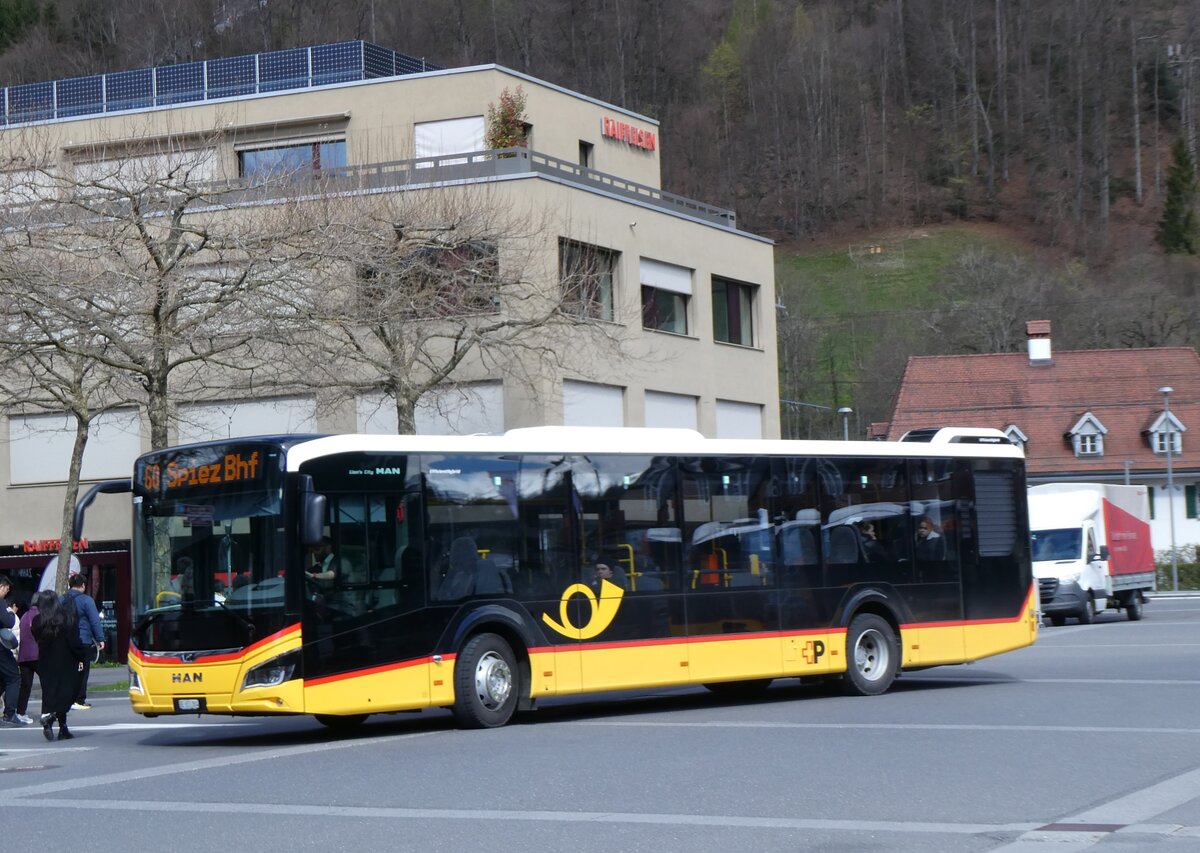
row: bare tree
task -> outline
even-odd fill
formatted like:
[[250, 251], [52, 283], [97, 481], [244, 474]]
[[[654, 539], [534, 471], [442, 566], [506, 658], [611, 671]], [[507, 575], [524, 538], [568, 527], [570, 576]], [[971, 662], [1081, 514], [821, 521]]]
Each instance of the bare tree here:
[[[179, 404], [218, 396], [252, 374], [268, 382], [271, 351], [257, 344], [286, 336], [286, 319], [271, 315], [266, 293], [307, 281], [315, 256], [311, 215], [320, 215], [320, 206], [300, 204], [286, 175], [266, 175], [257, 186], [213, 182], [211, 164], [215, 140], [194, 140], [183, 150], [148, 141], [114, 150], [98, 147], [80, 152], [67, 165], [47, 159], [44, 142], [32, 140], [13, 155], [4, 190], [9, 198], [28, 201], [3, 208], [10, 280], [28, 282], [28, 311], [56, 318], [60, 329], [91, 329], [92, 335], [55, 340], [56, 347], [73, 357], [90, 358], [136, 387], [149, 422], [151, 446], [166, 447]], [[64, 292], [57, 284], [74, 280], [84, 285]]]
[[1060, 300], [1059, 282], [1053, 272], [1022, 256], [982, 249], [971, 249], [960, 256], [934, 288], [945, 307], [930, 313], [924, 322], [933, 339], [940, 340], [948, 353], [990, 353], [1019, 351], [1025, 343], [1025, 322], [1030, 319], [1056, 318], [1046, 312]]
[[549, 366], [588, 376], [591, 364], [621, 356], [622, 346], [612, 304], [612, 271], [602, 249], [578, 244], [582, 251], [564, 253], [567, 274], [560, 279], [560, 248], [553, 229], [540, 216], [523, 212], [485, 186], [373, 195], [350, 195], [328, 202], [339, 209], [324, 234], [320, 286], [287, 291], [292, 302], [279, 310], [304, 320], [306, 330], [294, 336], [289, 348], [293, 381], [324, 392], [330, 401], [378, 396], [394, 408], [399, 433], [415, 433], [417, 405], [437, 405], [437, 394], [499, 376], [525, 384], [535, 396]]
[[74, 433], [61, 518], [58, 568], [54, 587], [60, 592], [66, 592], [74, 532], [74, 508], [78, 497], [84, 452], [93, 422], [107, 412], [129, 404], [118, 377], [93, 358], [77, 353], [104, 347], [89, 327], [62, 326], [60, 317], [42, 312], [39, 300], [27, 298], [33, 288], [55, 287], [68, 292], [86, 284], [67, 280], [33, 282], [8, 273], [8, 265], [0, 261], [0, 338], [0, 407], [10, 412], [63, 414], [73, 425]]

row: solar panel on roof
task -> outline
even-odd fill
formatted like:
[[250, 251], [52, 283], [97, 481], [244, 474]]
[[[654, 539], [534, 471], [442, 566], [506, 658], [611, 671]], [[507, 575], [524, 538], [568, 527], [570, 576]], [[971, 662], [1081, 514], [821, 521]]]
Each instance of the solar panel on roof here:
[[204, 99], [204, 62], [194, 62], [156, 68], [156, 104], [174, 104]]
[[311, 49], [312, 59], [312, 85], [322, 85], [363, 79], [363, 55], [361, 42], [349, 42], [316, 46]]
[[93, 76], [74, 78], [61, 81], [57, 84], [56, 96], [58, 116], [74, 116], [100, 112], [103, 108], [103, 75], [91, 75]]
[[107, 112], [145, 108], [153, 105], [153, 69], [147, 68], [106, 74], [106, 100]]
[[395, 76], [396, 52], [370, 43], [363, 43], [363, 72], [366, 79]]
[[259, 69], [260, 91], [278, 91], [286, 89], [303, 88], [309, 86], [308, 53], [307, 49], [290, 49], [259, 54]]
[[208, 99], [214, 99], [254, 93], [256, 88], [256, 64], [254, 55], [245, 55], [208, 61], [207, 81], [208, 85]]
[[438, 70], [442, 67], [361, 40], [255, 54], [66, 79], [58, 82], [43, 82], [0, 88], [4, 95], [4, 109], [0, 114], [0, 124], [11, 124], [204, 101], [210, 99], [231, 97]]
[[11, 122], [39, 121], [55, 117], [53, 100], [54, 86], [52, 82], [17, 85], [9, 88], [8, 116]]

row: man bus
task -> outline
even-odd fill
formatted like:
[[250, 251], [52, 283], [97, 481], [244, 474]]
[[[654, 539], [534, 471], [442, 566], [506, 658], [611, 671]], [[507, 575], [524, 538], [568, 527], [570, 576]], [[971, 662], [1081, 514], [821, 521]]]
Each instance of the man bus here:
[[[971, 661], [1034, 643], [1038, 626], [1031, 570], [1023, 454], [995, 430], [944, 429], [895, 443], [709, 440], [692, 431], [543, 427], [475, 437], [335, 435], [261, 437], [177, 447], [148, 454], [137, 460], [134, 483], [134, 626], [129, 656], [131, 704], [139, 714], [312, 715], [328, 726], [355, 726], [370, 714], [447, 706], [463, 727], [499, 727], [540, 698], [621, 689], [700, 684], [715, 690], [758, 691], [777, 678], [838, 678], [850, 694], [882, 694], [902, 669]], [[916, 548], [916, 524], [923, 518], [935, 522], [945, 543], [934, 556]], [[338, 570], [318, 583], [310, 549], [326, 543]], [[869, 553], [859, 531], [869, 521], [876, 539]], [[596, 577], [601, 562], [617, 571]]]

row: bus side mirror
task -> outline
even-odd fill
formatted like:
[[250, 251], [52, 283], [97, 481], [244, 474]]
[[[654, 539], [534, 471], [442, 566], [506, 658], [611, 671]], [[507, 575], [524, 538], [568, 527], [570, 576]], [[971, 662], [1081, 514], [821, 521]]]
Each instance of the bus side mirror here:
[[322, 542], [326, 509], [326, 498], [323, 494], [315, 493], [312, 488], [312, 478], [304, 475], [301, 480], [300, 533], [302, 546], [309, 547], [317, 546]]

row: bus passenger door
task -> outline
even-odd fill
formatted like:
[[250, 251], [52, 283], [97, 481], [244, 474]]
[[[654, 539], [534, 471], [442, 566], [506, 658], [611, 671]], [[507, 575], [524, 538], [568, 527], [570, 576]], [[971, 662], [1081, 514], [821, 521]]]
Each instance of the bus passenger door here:
[[573, 502], [578, 512], [581, 557], [578, 594], [571, 600], [579, 615], [576, 624], [582, 626], [581, 665], [583, 688], [588, 691], [687, 683], [688, 646], [684, 638], [680, 564], [681, 535], [677, 519], [676, 468], [672, 460], [661, 457], [618, 457], [590, 456], [572, 470]]
[[775, 531], [768, 511], [770, 466], [765, 457], [684, 459], [679, 462], [682, 497], [684, 573], [690, 680], [700, 683], [777, 677], [783, 672], [783, 653], [779, 629], [779, 567], [776, 554]]

